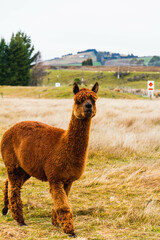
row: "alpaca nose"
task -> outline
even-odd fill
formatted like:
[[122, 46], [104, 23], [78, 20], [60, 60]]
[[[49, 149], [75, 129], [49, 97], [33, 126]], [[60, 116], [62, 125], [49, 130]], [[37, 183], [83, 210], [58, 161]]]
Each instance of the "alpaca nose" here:
[[92, 105], [93, 104], [87, 103], [85, 104], [87, 105], [85, 105], [87, 109], [91, 109]]

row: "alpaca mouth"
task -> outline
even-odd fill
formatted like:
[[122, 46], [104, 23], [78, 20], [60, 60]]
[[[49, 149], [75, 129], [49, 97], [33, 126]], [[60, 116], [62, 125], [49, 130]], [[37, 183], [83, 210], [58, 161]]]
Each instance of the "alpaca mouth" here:
[[86, 110], [85, 113], [86, 116], [90, 117], [92, 114], [92, 110]]

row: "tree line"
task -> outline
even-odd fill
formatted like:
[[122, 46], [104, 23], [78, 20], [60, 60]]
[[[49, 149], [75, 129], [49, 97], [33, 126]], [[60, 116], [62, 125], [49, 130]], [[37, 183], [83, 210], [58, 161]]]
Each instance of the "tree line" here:
[[[10, 40], [8, 44], [4, 38], [1, 39], [0, 44], [0, 85], [10, 85], [14, 86], [21, 85], [19, 86], [37, 85], [41, 79], [39, 75], [43, 75], [44, 73], [40, 62], [41, 58], [40, 52], [34, 52], [35, 48], [34, 47], [31, 43], [31, 39], [24, 33], [19, 31], [15, 34], [12, 34], [12, 35]], [[38, 74], [37, 73], [38, 70]]]

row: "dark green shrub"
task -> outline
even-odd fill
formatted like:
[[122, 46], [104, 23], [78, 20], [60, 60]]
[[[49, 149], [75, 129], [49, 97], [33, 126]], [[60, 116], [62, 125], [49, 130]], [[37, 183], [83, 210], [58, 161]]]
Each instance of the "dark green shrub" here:
[[75, 82], [79, 85], [81, 85], [81, 79], [79, 78], [75, 78], [74, 81]]

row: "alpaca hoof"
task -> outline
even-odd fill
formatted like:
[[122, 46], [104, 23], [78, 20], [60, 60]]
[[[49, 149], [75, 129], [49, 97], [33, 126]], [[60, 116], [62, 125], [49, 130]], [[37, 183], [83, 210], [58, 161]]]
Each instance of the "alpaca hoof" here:
[[5, 206], [2, 210], [2, 214], [5, 215], [7, 214], [8, 210], [7, 206], [6, 208]]
[[53, 223], [52, 221], [52, 225], [58, 228], [60, 227], [60, 226], [58, 222], [57, 223]]
[[60, 227], [59, 222], [58, 224], [57, 220], [53, 220], [52, 218], [52, 225], [54, 225], [56, 227]]
[[75, 238], [78, 236], [76, 234], [72, 234], [68, 236], [71, 236], [69, 237]]
[[23, 223], [18, 223], [19, 226], [27, 226], [27, 223], [26, 225], [23, 221]]

